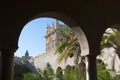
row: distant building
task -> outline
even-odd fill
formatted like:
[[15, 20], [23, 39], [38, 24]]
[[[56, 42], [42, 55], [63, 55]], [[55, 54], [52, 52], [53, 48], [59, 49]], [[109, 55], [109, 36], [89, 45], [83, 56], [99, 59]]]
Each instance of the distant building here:
[[15, 56], [14, 59], [14, 63], [17, 64], [22, 64], [20, 63], [25, 62], [32, 58], [33, 57], [29, 56], [29, 54], [28, 50], [26, 50], [25, 55], [21, 57], [19, 57]]

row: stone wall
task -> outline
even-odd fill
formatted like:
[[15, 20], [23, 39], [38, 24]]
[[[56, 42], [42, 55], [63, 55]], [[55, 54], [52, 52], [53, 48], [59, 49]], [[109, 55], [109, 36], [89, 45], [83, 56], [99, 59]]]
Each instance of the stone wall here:
[[42, 54], [30, 59], [29, 62], [35, 64], [33, 65], [37, 68], [39, 68], [43, 70], [45, 68], [46, 64], [46, 63], [50, 63], [53, 69], [56, 70], [58, 66], [61, 66], [62, 68], [66, 68], [64, 67], [69, 64], [72, 65], [74, 64], [74, 62], [73, 58], [68, 59], [65, 63], [64, 61], [60, 63], [58, 63], [58, 55], [56, 55], [55, 56], [54, 51], [50, 53], [46, 53]]

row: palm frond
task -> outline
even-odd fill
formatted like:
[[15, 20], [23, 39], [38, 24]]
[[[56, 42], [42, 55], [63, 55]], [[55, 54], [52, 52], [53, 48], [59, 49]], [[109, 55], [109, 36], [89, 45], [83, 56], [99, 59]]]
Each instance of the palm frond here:
[[75, 35], [75, 34], [71, 29], [67, 27], [66, 29], [66, 27], [62, 28], [64, 27], [60, 28], [61, 29], [57, 30], [60, 34], [60, 37], [63, 39], [57, 47], [56, 49], [56, 53], [60, 54], [59, 55], [58, 61], [59, 63], [63, 61], [61, 60], [65, 60], [65, 63], [69, 57], [75, 57], [75, 55], [77, 55], [76, 60], [78, 58], [78, 54], [81, 54], [79, 53], [80, 51], [80, 47], [76, 36]]

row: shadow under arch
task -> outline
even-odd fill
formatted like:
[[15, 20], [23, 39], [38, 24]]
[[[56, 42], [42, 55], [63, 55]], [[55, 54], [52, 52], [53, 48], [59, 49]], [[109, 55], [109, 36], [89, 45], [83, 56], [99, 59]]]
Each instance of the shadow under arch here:
[[45, 12], [43, 13], [38, 14], [40, 15], [35, 16], [28, 21], [28, 22], [37, 18], [54, 18], [60, 20], [69, 26], [75, 33], [78, 39], [79, 45], [80, 43], [81, 51], [81, 55], [84, 56], [88, 55], [89, 53], [89, 47], [87, 38], [85, 34], [81, 28], [76, 21], [72, 19], [68, 16], [65, 15], [61, 13], [53, 12]]

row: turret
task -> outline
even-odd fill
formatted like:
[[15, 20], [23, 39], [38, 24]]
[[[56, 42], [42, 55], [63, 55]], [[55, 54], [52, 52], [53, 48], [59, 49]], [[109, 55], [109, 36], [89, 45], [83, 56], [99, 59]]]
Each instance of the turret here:
[[28, 57], [29, 55], [28, 50], [26, 50], [25, 56]]

